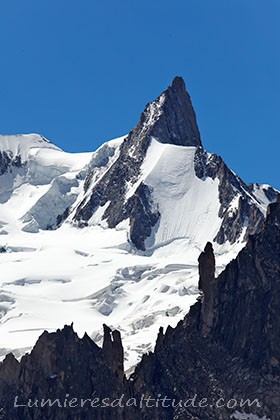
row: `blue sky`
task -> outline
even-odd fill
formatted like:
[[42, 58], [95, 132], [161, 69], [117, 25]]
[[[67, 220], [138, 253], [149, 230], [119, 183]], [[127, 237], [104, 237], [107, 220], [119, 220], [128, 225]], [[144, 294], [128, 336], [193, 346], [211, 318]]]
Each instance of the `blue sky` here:
[[104, 141], [127, 133], [137, 122], [146, 103], [160, 94], [171, 82], [175, 75], [183, 75], [195, 108], [204, 146], [208, 150], [222, 155], [228, 165], [247, 182], [254, 181], [268, 183], [279, 188], [280, 86], [280, 0], [180, 0], [103, 0], [9, 0], [0, 4], [0, 46], [1, 50], [0, 81], [0, 130], [1, 134], [39, 132], [67, 151], [92, 151]]

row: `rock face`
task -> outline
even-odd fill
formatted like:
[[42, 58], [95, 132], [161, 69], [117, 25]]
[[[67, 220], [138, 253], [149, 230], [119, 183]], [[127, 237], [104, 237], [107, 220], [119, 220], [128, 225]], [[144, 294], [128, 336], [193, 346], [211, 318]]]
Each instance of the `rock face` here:
[[13, 156], [11, 152], [10, 154], [8, 151], [1, 151], [0, 154], [0, 175], [7, 173], [8, 169], [13, 167], [18, 168], [19, 168], [22, 166], [21, 157], [19, 156]]
[[[269, 205], [267, 220], [263, 230], [260, 234], [249, 237], [246, 247], [241, 251], [236, 259], [230, 263], [218, 279], [216, 292], [214, 322], [212, 332], [217, 339], [222, 339], [224, 345], [231, 353], [246, 360], [249, 365], [265, 372], [280, 375], [280, 335], [279, 312], [278, 308], [280, 296], [279, 290], [280, 284], [280, 206], [279, 202]], [[235, 331], [238, 324], [239, 330]]]
[[109, 327], [104, 324], [103, 326], [104, 332], [103, 347], [103, 352], [106, 360], [111, 367], [117, 378], [122, 381], [124, 378], [124, 352], [122, 344], [120, 332], [116, 330], [112, 331]]
[[212, 244], [208, 242], [203, 253], [202, 252], [199, 258], [199, 290], [203, 291], [202, 319], [202, 334], [206, 335], [210, 332], [213, 325], [214, 306], [215, 288], [215, 259]]
[[145, 126], [149, 129], [149, 136], [157, 138], [160, 142], [165, 143], [183, 146], [202, 146], [199, 131], [196, 120], [196, 116], [192, 105], [191, 100], [186, 88], [184, 81], [181, 77], [175, 77], [170, 87], [155, 101], [148, 105], [141, 117], [140, 123], [142, 123], [142, 127], [138, 126], [136, 133], [137, 139]]
[[[10, 354], [0, 366], [0, 404], [2, 418], [14, 420], [19, 419], [112, 419], [179, 419], [222, 420], [230, 418], [257, 418], [279, 420], [280, 388], [280, 283], [280, 198], [269, 207], [267, 219], [260, 233], [249, 237], [247, 245], [215, 280], [215, 261], [212, 246], [209, 242], [199, 258], [200, 287], [202, 295], [186, 317], [175, 329], [168, 327], [166, 334], [160, 329], [155, 352], [145, 355], [128, 382], [123, 374], [123, 350], [119, 333], [104, 326], [104, 341], [103, 350], [97, 347], [87, 335], [80, 340], [70, 326], [53, 333], [43, 333], [30, 355], [24, 356], [19, 364]], [[18, 395], [18, 403], [26, 404], [27, 400], [58, 399], [62, 401], [73, 398], [98, 399], [106, 398], [108, 404], [121, 399], [123, 404], [114, 402], [114, 406], [105, 407], [87, 405], [75, 407], [29, 407], [23, 406], [14, 408], [13, 404]], [[237, 412], [243, 413], [243, 417], [237, 416]]]
[[[116, 414], [117, 418], [121, 418], [122, 409], [107, 407], [99, 410], [97, 401], [107, 397], [111, 399], [119, 397], [124, 393], [127, 399], [128, 397], [121, 381], [116, 377], [115, 373], [107, 363], [106, 358], [101, 349], [86, 335], [80, 340], [71, 327], [66, 325], [63, 329], [51, 334], [44, 332], [30, 354], [23, 357], [20, 364], [8, 356], [6, 358], [0, 369], [0, 407], [3, 407], [2, 414], [4, 419], [69, 419], [91, 419], [94, 411], [94, 418], [99, 419], [112, 418]], [[96, 399], [96, 408], [92, 408], [89, 403], [75, 407], [75, 402], [69, 407], [62, 407], [66, 398], [69, 402], [72, 398], [85, 398]], [[36, 407], [36, 402], [43, 399], [60, 400], [61, 404], [55, 404], [51, 407], [46, 403], [44, 407]], [[34, 404], [33, 408], [26, 406], [29, 399]], [[19, 407], [14, 408], [15, 402]]]

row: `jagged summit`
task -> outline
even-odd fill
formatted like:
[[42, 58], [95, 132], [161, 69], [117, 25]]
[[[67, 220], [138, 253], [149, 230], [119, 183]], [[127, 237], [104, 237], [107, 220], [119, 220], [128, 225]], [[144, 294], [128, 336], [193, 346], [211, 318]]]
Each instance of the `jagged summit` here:
[[[190, 97], [186, 90], [185, 84], [182, 78], [176, 76], [172, 83], [158, 98], [146, 105], [138, 124], [128, 135], [120, 146], [118, 157], [113, 163], [98, 183], [93, 184], [94, 172], [89, 173], [85, 183], [86, 188], [93, 185], [91, 192], [86, 191], [86, 196], [78, 206], [74, 218], [78, 222], [87, 223], [98, 208], [103, 207], [102, 219], [107, 221], [109, 228], [115, 227], [125, 219], [130, 219], [130, 238], [133, 244], [139, 249], [145, 250], [145, 240], [152, 234], [152, 227], [156, 225], [160, 217], [156, 201], [154, 204], [151, 194], [153, 189], [143, 182], [139, 182], [151, 151], [156, 143], [159, 147], [155, 153], [154, 163], [150, 164], [155, 166], [158, 158], [163, 152], [160, 147], [183, 146], [185, 155], [193, 152], [188, 147], [201, 147], [200, 133], [197, 126], [195, 113], [193, 109]], [[134, 185], [136, 191], [132, 194], [128, 194], [128, 185]], [[182, 164], [178, 162], [177, 168]], [[171, 161], [169, 165], [171, 171]]]
[[140, 138], [144, 140], [145, 137], [148, 141], [152, 137], [163, 143], [185, 146], [202, 146], [199, 131], [196, 120], [196, 116], [191, 101], [191, 99], [186, 89], [185, 83], [182, 78], [177, 76], [169, 87], [157, 98], [146, 106], [138, 124], [129, 135], [130, 142], [135, 141]]
[[183, 78], [176, 76], [171, 85], [163, 94], [166, 97], [163, 105], [163, 110], [160, 127], [157, 124], [153, 131], [153, 135], [160, 138], [161, 143], [168, 143], [185, 146], [202, 146], [199, 130], [197, 124], [195, 112], [193, 108], [190, 96], [187, 91]]

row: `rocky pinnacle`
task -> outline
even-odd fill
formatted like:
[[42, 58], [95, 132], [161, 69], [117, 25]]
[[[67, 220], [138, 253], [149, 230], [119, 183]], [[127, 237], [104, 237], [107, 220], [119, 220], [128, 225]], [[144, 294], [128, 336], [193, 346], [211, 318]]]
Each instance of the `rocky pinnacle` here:
[[[178, 145], [200, 147], [201, 142], [195, 114], [190, 97], [186, 90], [185, 83], [181, 77], [175, 77], [172, 83], [157, 99], [146, 105], [138, 123], [131, 131], [121, 145], [118, 158], [91, 191], [89, 195], [78, 207], [74, 218], [81, 223], [87, 223], [99, 206], [104, 206], [107, 202], [111, 202], [103, 214], [103, 219], [107, 221], [109, 227], [113, 228], [125, 219], [130, 219], [131, 230], [130, 235], [131, 240], [138, 249], [145, 250], [145, 239], [150, 236], [152, 227], [156, 224], [160, 216], [156, 206], [152, 204], [151, 192], [146, 185], [140, 184], [134, 195], [126, 201], [126, 187], [128, 183], [133, 184], [138, 180], [141, 173], [141, 167], [145, 158], [152, 138], [156, 138], [158, 142]], [[85, 185], [91, 185], [93, 173], [89, 173], [86, 180]]]
[[187, 91], [184, 81], [181, 77], [175, 77], [171, 85], [158, 99], [148, 106], [148, 108], [155, 104], [160, 103], [161, 114], [151, 130], [150, 135], [156, 138], [161, 142], [184, 146], [202, 146], [199, 131], [197, 124], [196, 117], [192, 104], [190, 96]]

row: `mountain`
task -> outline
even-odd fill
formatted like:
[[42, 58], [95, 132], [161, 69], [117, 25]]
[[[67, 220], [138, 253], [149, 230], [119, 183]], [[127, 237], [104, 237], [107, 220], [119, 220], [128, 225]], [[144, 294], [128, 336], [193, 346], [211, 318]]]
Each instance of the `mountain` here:
[[203, 149], [194, 111], [183, 80], [176, 76], [171, 86], [154, 101], [146, 106], [138, 124], [124, 140], [120, 147], [119, 155], [101, 178], [95, 181], [94, 174], [89, 173], [85, 185], [85, 197], [79, 205], [75, 213], [74, 219], [87, 225], [95, 213], [99, 212], [98, 222], [104, 220], [112, 229], [125, 220], [129, 220], [129, 236], [132, 243], [139, 249], [144, 251], [181, 238], [190, 238], [193, 244], [201, 245], [202, 232], [219, 244], [234, 243], [244, 235], [254, 232], [263, 219], [263, 214], [268, 203], [275, 198], [275, 192], [269, 187], [259, 188], [257, 195], [254, 188], [250, 188], [226, 166], [220, 157], [209, 154]]
[[12, 349], [17, 357], [31, 348], [43, 330], [53, 331], [73, 322], [80, 337], [85, 331], [99, 344], [102, 339], [102, 323], [122, 332], [125, 351], [125, 369], [132, 367], [140, 360], [142, 354], [153, 349], [159, 327], [175, 326], [199, 295], [197, 259], [207, 242], [212, 242], [216, 258], [216, 274], [220, 273], [244, 246], [249, 235], [259, 232], [264, 222], [267, 205], [276, 200], [277, 191], [268, 185], [246, 184], [228, 168], [222, 158], [204, 150], [190, 97], [181, 78], [176, 77], [171, 86], [145, 108], [136, 127], [126, 136], [106, 142], [96, 152], [75, 154], [66, 153], [39, 135], [0, 136], [0, 243], [2, 270], [0, 297], [0, 329], [2, 358]]
[[154, 352], [145, 355], [129, 380], [124, 376], [123, 363], [123, 348], [119, 332], [104, 326], [104, 341], [102, 350], [86, 334], [80, 339], [70, 325], [54, 333], [43, 332], [30, 355], [24, 356], [20, 363], [10, 354], [0, 366], [0, 404], [2, 415], [12, 420], [25, 419], [107, 419], [111, 418], [133, 420], [137, 419], [194, 420], [223, 420], [228, 419], [279, 420], [280, 336], [279, 332], [280, 318], [279, 310], [280, 300], [279, 286], [280, 275], [280, 195], [277, 202], [270, 205], [266, 220], [260, 232], [249, 237], [246, 245], [219, 276], [215, 278], [215, 257], [212, 244], [208, 242], [198, 260], [200, 297], [183, 320], [174, 328], [169, 327], [165, 333], [160, 328]]

